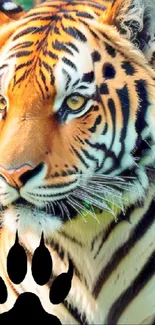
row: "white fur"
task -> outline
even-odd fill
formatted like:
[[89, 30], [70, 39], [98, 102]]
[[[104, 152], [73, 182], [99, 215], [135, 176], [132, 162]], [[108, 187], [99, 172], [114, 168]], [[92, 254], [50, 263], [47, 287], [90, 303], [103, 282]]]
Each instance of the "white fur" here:
[[10, 2], [5, 2], [2, 6], [5, 10], [10, 11], [17, 8], [18, 7], [16, 3]]
[[6, 227], [11, 232], [15, 233], [18, 228], [19, 235], [24, 235], [27, 231], [31, 231], [35, 233], [39, 236], [41, 235], [42, 231], [44, 231], [44, 233], [45, 237], [50, 238], [52, 234], [53, 233], [58, 230], [62, 227], [62, 221], [58, 218], [55, 216], [50, 215], [44, 212], [42, 212], [37, 209], [33, 211], [30, 209], [24, 206], [20, 208], [11, 206], [7, 210], [2, 217], [2, 225]]

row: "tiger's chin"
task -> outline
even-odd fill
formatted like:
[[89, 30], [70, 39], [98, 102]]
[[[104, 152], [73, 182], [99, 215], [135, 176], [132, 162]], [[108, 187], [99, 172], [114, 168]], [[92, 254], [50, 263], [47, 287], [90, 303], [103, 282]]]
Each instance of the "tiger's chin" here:
[[54, 216], [46, 212], [41, 211], [38, 209], [33, 209], [28, 205], [21, 205], [20, 207], [15, 205], [10, 205], [3, 213], [1, 217], [1, 223], [2, 227], [7, 227], [8, 231], [15, 234], [18, 229], [18, 232], [19, 236], [23, 236], [28, 232], [32, 232], [41, 237], [41, 233], [44, 232], [44, 237], [48, 239], [49, 238], [57, 231], [61, 229], [63, 226], [63, 222], [60, 217]]

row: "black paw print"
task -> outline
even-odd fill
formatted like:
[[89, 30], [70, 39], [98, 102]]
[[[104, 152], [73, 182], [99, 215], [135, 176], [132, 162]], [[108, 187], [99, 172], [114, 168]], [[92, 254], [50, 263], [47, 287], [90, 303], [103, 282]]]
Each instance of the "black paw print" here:
[[[32, 321], [44, 321], [44, 324], [57, 325], [61, 325], [60, 320], [55, 316], [47, 313], [43, 308], [40, 301], [38, 296], [33, 293], [26, 292], [21, 294], [20, 294], [11, 310], [0, 315], [0, 324], [14, 324], [20, 323], [21, 325], [23, 321], [29, 321], [31, 325]], [[32, 270], [32, 275], [36, 283], [41, 286], [46, 284], [48, 282], [52, 272], [52, 259], [49, 251], [44, 243], [44, 238], [42, 233], [40, 244], [33, 254], [31, 270]], [[8, 254], [7, 259], [7, 269], [8, 275], [11, 281], [15, 284], [20, 284], [24, 279], [26, 275], [27, 271], [27, 258], [26, 253], [23, 247], [19, 244], [18, 237], [18, 232], [16, 235], [15, 244], [11, 248]], [[61, 273], [53, 282], [49, 292], [49, 299], [52, 304], [58, 304], [62, 302], [67, 296], [69, 292], [71, 287], [71, 283], [73, 275], [73, 266], [71, 261], [69, 259], [69, 267], [67, 273]], [[6, 303], [7, 299], [7, 288], [2, 278], [0, 276], [0, 304]]]

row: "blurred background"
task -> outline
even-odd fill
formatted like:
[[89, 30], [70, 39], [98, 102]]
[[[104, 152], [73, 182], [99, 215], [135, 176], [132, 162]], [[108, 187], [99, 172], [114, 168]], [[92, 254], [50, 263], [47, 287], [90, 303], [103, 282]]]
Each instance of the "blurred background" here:
[[42, 0], [14, 0], [14, 1], [23, 7], [26, 11], [30, 9], [34, 6], [44, 1]]

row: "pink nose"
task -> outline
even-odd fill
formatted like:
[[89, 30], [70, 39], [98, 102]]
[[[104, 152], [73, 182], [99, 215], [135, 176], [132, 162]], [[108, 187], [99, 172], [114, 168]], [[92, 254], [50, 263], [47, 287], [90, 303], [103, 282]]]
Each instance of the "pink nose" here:
[[32, 167], [28, 165], [25, 165], [17, 169], [13, 169], [7, 170], [2, 167], [0, 167], [0, 176], [4, 177], [8, 184], [14, 187], [19, 188], [23, 186], [25, 182], [24, 179], [26, 178], [27, 172], [32, 171], [33, 169]]

